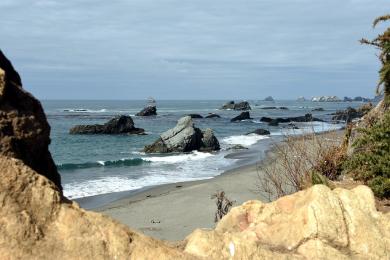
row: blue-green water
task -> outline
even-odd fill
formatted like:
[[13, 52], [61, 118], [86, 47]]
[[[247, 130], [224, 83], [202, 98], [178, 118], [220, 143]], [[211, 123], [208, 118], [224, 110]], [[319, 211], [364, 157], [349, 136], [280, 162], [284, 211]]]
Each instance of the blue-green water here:
[[[239, 114], [239, 111], [217, 110], [225, 101], [157, 101], [158, 117], [139, 117], [133, 116], [144, 107], [146, 101], [42, 101], [52, 130], [51, 134], [52, 142], [50, 149], [61, 174], [65, 195], [71, 198], [75, 198], [136, 189], [166, 183], [211, 178], [236, 165], [238, 159], [225, 159], [225, 155], [229, 153], [228, 148], [235, 144], [240, 144], [249, 147], [265, 138], [261, 136], [245, 135], [247, 133], [258, 128], [270, 129], [272, 135], [280, 135], [286, 131], [282, 129], [283, 125], [279, 127], [270, 127], [266, 124], [259, 121], [262, 116], [277, 117], [300, 116], [309, 112], [315, 116], [327, 120], [331, 119], [329, 114], [349, 106], [357, 107], [362, 104], [357, 102], [351, 103], [340, 102], [334, 103], [326, 103], [283, 101], [272, 102], [256, 101], [250, 101], [252, 107], [251, 116], [254, 119], [231, 124], [230, 119]], [[191, 113], [196, 113], [205, 116], [209, 113], [218, 113], [223, 118], [207, 119], [194, 119], [196, 126], [202, 128], [212, 128], [220, 142], [223, 150], [214, 154], [195, 152], [189, 154], [153, 155], [146, 155], [141, 152], [144, 146], [155, 141], [161, 133], [175, 126], [178, 119], [183, 116]], [[104, 123], [113, 117], [120, 114], [131, 115], [137, 127], [144, 128], [148, 135], [69, 135], [68, 132], [71, 127], [78, 124], [87, 124]], [[313, 124], [299, 124], [300, 128], [307, 129], [313, 128], [317, 131], [339, 128], [340, 125], [317, 122]], [[290, 110], [262, 110], [262, 106], [285, 106]], [[321, 107], [326, 110], [322, 112], [310, 112], [317, 107]], [[77, 109], [87, 110], [81, 112]]]

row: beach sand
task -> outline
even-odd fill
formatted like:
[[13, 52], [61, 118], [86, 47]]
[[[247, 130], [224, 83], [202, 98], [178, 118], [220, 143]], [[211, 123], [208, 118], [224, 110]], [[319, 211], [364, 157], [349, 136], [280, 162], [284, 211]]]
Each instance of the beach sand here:
[[[258, 169], [259, 164], [265, 164], [269, 162], [267, 158], [260, 162], [228, 171], [223, 174], [212, 179], [163, 185], [134, 194], [94, 210], [110, 216], [119, 221], [143, 233], [156, 238], [172, 241], [182, 240], [195, 229], [200, 228], [215, 228], [214, 220], [216, 209], [215, 200], [210, 197], [218, 191], [224, 191], [228, 199], [236, 201], [233, 206], [237, 206], [249, 200], [260, 200], [267, 203], [268, 197], [266, 193], [260, 191], [259, 186], [259, 177], [261, 173]], [[322, 134], [320, 138], [329, 138], [329, 134]]]

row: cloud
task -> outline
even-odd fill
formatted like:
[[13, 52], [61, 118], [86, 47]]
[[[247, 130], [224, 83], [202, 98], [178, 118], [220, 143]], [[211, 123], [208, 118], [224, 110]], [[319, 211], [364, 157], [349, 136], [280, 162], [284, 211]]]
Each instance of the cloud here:
[[[372, 93], [370, 87], [375, 84], [378, 64], [374, 55], [375, 50], [359, 45], [358, 40], [363, 36], [372, 37], [378, 32], [371, 29], [372, 18], [382, 14], [388, 0], [335, 0], [323, 1], [301, 0], [223, 0], [209, 1], [203, 0], [191, 1], [169, 0], [156, 1], [146, 0], [120, 0], [114, 1], [70, 0], [66, 1], [52, 0], [1, 0], [0, 13], [2, 20], [0, 44], [21, 72], [26, 86], [33, 92], [44, 98], [142, 98], [152, 95], [158, 98], [246, 98], [261, 94], [260, 98], [267, 95], [279, 96], [283, 98], [294, 98], [296, 93], [317, 95], [325, 85], [330, 94], [345, 95], [351, 91], [351, 95], [368, 95]], [[198, 91], [199, 86], [209, 90], [207, 97]], [[106, 93], [106, 87], [116, 88], [116, 93]], [[295, 87], [294, 92], [284, 90]]]

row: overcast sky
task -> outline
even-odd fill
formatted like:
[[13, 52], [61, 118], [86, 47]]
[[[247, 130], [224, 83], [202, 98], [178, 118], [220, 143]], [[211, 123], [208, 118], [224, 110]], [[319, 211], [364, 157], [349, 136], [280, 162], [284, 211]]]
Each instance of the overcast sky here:
[[389, 0], [182, 0], [116, 0], [109, 1], [87, 0], [0, 0], [0, 47], [12, 61], [22, 77], [25, 88], [41, 99], [144, 99], [150, 96], [160, 99], [262, 99], [269, 95], [282, 99], [294, 99], [298, 96], [334, 95], [343, 96], [373, 96], [379, 67], [374, 48], [359, 45], [358, 40], [363, 37], [371, 38], [384, 30], [385, 24], [374, 30], [371, 25], [376, 16], [383, 15], [389, 5]]

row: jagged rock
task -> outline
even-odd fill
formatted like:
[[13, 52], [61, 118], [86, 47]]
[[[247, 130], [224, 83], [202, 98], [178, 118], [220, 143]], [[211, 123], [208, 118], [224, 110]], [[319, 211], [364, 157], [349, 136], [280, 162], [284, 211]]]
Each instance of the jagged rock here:
[[48, 148], [50, 143], [50, 128], [40, 102], [22, 88], [20, 76], [13, 67], [10, 61], [4, 55], [0, 50], [0, 155], [16, 158], [21, 160], [37, 172], [45, 176], [56, 184], [59, 189], [62, 190], [59, 173], [58, 173]]
[[131, 117], [122, 115], [123, 116], [118, 116], [112, 119], [106, 123], [102, 125], [97, 124], [93, 125], [78, 125], [70, 129], [70, 134], [144, 134], [144, 129], [136, 128], [133, 121]]
[[249, 119], [253, 119], [250, 117], [250, 113], [248, 112], [242, 112], [241, 114], [237, 116], [232, 119], [231, 118], [231, 122], [240, 121]]
[[211, 129], [207, 129], [203, 132], [198, 128], [194, 127], [194, 124], [190, 116], [187, 116], [180, 119], [177, 124], [174, 128], [167, 131], [160, 135], [160, 138], [151, 145], [145, 146], [144, 151], [147, 153], [159, 153], [182, 152], [189, 152], [194, 150], [205, 151], [214, 151], [220, 149], [219, 143], [217, 139], [214, 135]]
[[248, 133], [247, 134], [247, 135], [251, 134], [264, 135], [270, 135], [270, 131], [263, 129], [257, 129]]
[[198, 114], [189, 114], [186, 116], [189, 116], [193, 119], [201, 119], [204, 117]]
[[272, 96], [269, 96], [265, 98], [264, 101], [267, 101], [274, 102], [274, 100]]
[[157, 110], [156, 106], [148, 106], [146, 107], [138, 113], [137, 112], [136, 116], [156, 116], [157, 114]]
[[367, 186], [359, 186], [351, 190], [347, 190], [338, 188], [333, 191], [323, 185], [317, 185], [307, 190], [283, 197], [274, 202], [266, 204], [259, 201], [249, 201], [238, 207], [233, 208], [218, 224], [215, 230], [195, 230], [186, 240], [185, 252], [202, 256], [207, 259], [346, 259], [388, 259], [390, 255], [390, 214], [378, 213], [375, 207], [375, 200], [372, 192]]
[[204, 118], [221, 118], [221, 116], [217, 114], [211, 113], [210, 113]]
[[311, 101], [314, 102], [337, 102], [342, 101], [336, 96], [319, 96], [317, 97], [313, 97]]
[[223, 109], [241, 110], [251, 110], [250, 104], [246, 101], [241, 101], [243, 102], [235, 103], [234, 101], [230, 101], [226, 103], [220, 108]]

